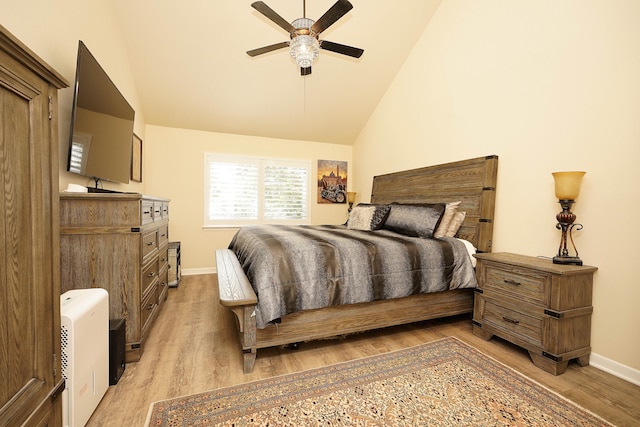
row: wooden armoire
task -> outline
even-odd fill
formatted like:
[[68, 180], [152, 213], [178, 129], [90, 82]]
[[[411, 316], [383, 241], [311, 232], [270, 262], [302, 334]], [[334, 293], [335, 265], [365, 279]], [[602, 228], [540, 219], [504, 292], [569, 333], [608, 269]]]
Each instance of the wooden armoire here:
[[59, 186], [59, 171], [57, 90], [69, 86], [64, 78], [39, 58], [4, 28], [0, 25], [0, 426], [62, 426], [62, 407], [60, 395], [64, 387], [61, 371], [60, 352], [59, 212], [58, 208]]

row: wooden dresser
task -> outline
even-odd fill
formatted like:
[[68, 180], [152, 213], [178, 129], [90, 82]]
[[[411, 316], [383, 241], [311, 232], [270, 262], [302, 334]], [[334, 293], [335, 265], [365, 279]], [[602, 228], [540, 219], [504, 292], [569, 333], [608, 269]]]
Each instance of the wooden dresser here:
[[45, 426], [54, 427], [62, 425], [62, 393], [64, 385], [61, 369], [61, 352], [58, 232], [58, 116], [57, 91], [69, 85], [64, 78], [0, 25], [0, 426]]
[[138, 361], [142, 355], [144, 341], [162, 304], [166, 299], [168, 287], [169, 200], [136, 194], [118, 193], [61, 193], [60, 198], [60, 218], [61, 286], [62, 292], [72, 289], [101, 287], [109, 291], [110, 319], [126, 319], [126, 362]]
[[596, 267], [553, 264], [551, 260], [507, 253], [485, 253], [475, 255], [478, 261], [476, 269], [478, 281], [474, 302], [473, 333], [487, 340], [496, 335], [528, 350], [535, 365], [555, 375], [563, 373], [570, 359], [576, 359], [580, 366], [589, 365], [592, 304], [592, 289], [593, 277]]

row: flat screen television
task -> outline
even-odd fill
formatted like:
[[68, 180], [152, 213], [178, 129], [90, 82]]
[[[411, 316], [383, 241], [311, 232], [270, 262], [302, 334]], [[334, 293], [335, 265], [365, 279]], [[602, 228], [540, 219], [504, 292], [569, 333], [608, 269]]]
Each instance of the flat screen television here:
[[71, 125], [67, 167], [67, 171], [94, 178], [96, 190], [101, 180], [128, 184], [131, 175], [132, 145], [135, 112], [82, 41], [79, 41], [75, 82], [75, 89], [72, 110]]

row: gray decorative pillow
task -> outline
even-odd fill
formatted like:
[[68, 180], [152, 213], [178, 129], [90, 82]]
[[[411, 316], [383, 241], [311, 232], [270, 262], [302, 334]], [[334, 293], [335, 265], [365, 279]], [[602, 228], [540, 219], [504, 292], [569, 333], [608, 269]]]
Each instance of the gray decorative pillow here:
[[384, 224], [384, 228], [407, 236], [427, 238], [432, 238], [434, 231], [437, 227], [445, 210], [445, 203], [437, 204], [412, 205], [408, 204], [392, 204], [388, 217]]
[[390, 210], [390, 205], [381, 205], [359, 204], [353, 208], [349, 215], [349, 218], [347, 222], [347, 228], [351, 229], [369, 231], [380, 229], [388, 215]]

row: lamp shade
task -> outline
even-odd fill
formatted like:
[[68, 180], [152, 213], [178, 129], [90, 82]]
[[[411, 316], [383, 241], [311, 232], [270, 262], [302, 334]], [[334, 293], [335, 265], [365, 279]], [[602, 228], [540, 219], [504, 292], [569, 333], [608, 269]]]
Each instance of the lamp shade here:
[[348, 203], [352, 204], [355, 202], [356, 194], [358, 193], [354, 192], [347, 192], [347, 199]]
[[556, 172], [552, 173], [555, 181], [555, 196], [560, 200], [575, 200], [579, 196], [582, 179], [586, 172], [580, 171], [571, 171], [569, 172]]

